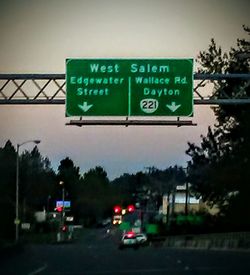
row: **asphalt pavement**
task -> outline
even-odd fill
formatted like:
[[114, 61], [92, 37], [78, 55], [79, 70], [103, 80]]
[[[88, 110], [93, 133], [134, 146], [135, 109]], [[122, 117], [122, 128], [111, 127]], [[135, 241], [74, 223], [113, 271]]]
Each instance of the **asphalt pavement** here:
[[250, 274], [250, 253], [242, 251], [220, 251], [202, 250], [180, 249], [172, 249], [159, 245], [155, 244], [139, 247], [139, 249], [129, 248], [118, 250], [116, 230], [112, 230], [108, 233], [103, 229], [94, 229], [92, 230], [84, 230], [80, 239], [71, 243], [65, 243], [44, 245], [26, 245], [23, 249], [0, 260], [0, 274], [7, 275], [37, 275], [75, 275], [108, 274], [112, 275], [127, 274], [153, 274], [151, 275], [168, 274], [172, 275], [179, 274], [210, 274], [214, 275], [219, 274]]

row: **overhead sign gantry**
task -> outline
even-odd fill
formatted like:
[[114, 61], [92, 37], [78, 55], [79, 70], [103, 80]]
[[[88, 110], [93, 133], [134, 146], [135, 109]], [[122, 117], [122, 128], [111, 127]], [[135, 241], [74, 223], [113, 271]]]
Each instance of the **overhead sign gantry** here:
[[[15, 74], [0, 74], [0, 105], [65, 105], [66, 98], [65, 79], [65, 74]], [[250, 73], [207, 74], [201, 73], [193, 73], [194, 82], [195, 84], [192, 93], [193, 103], [196, 105], [229, 105], [242, 106], [250, 104], [250, 99], [249, 94], [245, 92], [249, 88], [250, 82]], [[180, 115], [181, 107], [176, 108], [180, 103], [176, 101], [164, 104], [172, 106], [176, 110], [171, 113], [173, 116], [169, 119], [157, 118], [158, 114], [153, 109], [155, 103], [143, 104], [149, 108], [139, 109], [139, 112], [144, 116], [136, 119], [132, 117], [132, 109], [130, 119], [126, 114], [126, 118], [122, 120], [108, 118], [104, 120], [94, 119], [91, 116], [87, 117], [85, 112], [79, 119], [72, 120], [66, 125], [74, 125], [78, 126], [91, 125], [122, 125], [126, 126], [133, 125], [151, 125], [186, 126], [195, 125], [192, 121], [180, 119]], [[145, 67], [132, 67], [137, 72], [131, 72], [133, 78], [140, 74], [142, 84], [135, 83], [138, 92], [138, 97], [141, 94], [150, 98], [158, 100], [158, 103], [162, 105], [161, 96], [155, 92], [155, 95], [147, 95], [147, 90], [143, 89], [148, 87], [154, 89], [162, 88], [164, 76], [156, 76], [156, 67], [150, 66], [152, 78], [144, 72]], [[239, 82], [238, 88], [231, 94], [226, 88], [231, 80]], [[94, 103], [81, 101], [77, 104], [88, 107]], [[220, 92], [215, 86], [218, 81], [221, 87]], [[213, 89], [206, 89], [208, 84], [212, 84]], [[154, 83], [158, 81], [157, 77], [159, 78], [159, 84], [154, 88]], [[103, 67], [100, 70], [105, 71], [111, 68]], [[153, 119], [149, 120], [152, 115], [157, 115]], [[137, 102], [137, 108], [141, 108], [139, 104]], [[118, 108], [116, 104], [111, 108]], [[183, 78], [184, 83], [187, 81]], [[136, 79], [139, 83], [140, 79]], [[145, 120], [145, 116], [149, 116]], [[149, 111], [146, 114], [145, 110]], [[139, 62], [137, 58], [135, 61]], [[132, 100], [137, 98], [131, 98]]]

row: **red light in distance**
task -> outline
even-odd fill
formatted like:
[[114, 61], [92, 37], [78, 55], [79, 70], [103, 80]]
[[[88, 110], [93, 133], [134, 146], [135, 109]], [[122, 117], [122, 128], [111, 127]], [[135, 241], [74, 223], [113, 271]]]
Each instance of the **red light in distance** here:
[[59, 212], [62, 212], [63, 208], [62, 206], [58, 207], [55, 209]]
[[127, 207], [128, 211], [129, 212], [133, 212], [135, 209], [134, 205], [130, 205]]
[[122, 208], [119, 206], [114, 206], [114, 212], [117, 214], [121, 212]]
[[67, 226], [64, 225], [62, 228], [62, 231], [65, 232], [67, 231]]
[[132, 231], [127, 233], [128, 238], [131, 238], [135, 236], [135, 233]]

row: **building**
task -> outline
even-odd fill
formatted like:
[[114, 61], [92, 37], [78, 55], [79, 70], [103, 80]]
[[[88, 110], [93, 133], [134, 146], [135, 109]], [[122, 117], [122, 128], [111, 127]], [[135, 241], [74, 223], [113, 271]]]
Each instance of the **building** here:
[[160, 211], [163, 215], [167, 215], [168, 202], [169, 204], [169, 211], [171, 214], [175, 213], [175, 214], [188, 212], [189, 213], [193, 213], [201, 211], [206, 211], [212, 215], [218, 214], [219, 210], [216, 206], [212, 207], [210, 207], [205, 203], [202, 200], [202, 198], [197, 198], [193, 195], [191, 194], [190, 189], [190, 184], [184, 184], [186, 185], [181, 185], [176, 187], [175, 193], [172, 193], [169, 197], [166, 195], [163, 196], [163, 201], [162, 210]]

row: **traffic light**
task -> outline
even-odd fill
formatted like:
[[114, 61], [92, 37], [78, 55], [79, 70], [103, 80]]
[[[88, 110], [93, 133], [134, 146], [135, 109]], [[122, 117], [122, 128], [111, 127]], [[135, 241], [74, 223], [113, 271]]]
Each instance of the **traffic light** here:
[[129, 213], [136, 211], [135, 210], [135, 206], [131, 204], [130, 206], [129, 204], [127, 208]]
[[120, 213], [122, 209], [121, 206], [117, 205], [115, 206], [114, 207], [114, 213], [119, 214]]
[[63, 207], [62, 206], [58, 206], [57, 208], [56, 206], [56, 211], [58, 212], [62, 212], [63, 211]]

